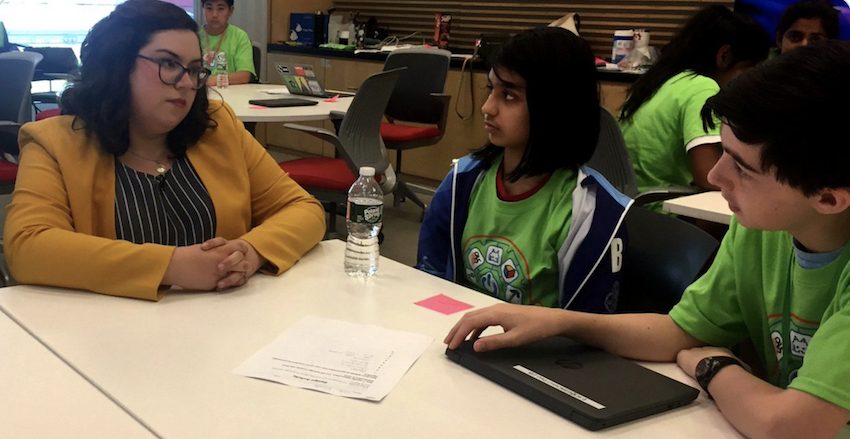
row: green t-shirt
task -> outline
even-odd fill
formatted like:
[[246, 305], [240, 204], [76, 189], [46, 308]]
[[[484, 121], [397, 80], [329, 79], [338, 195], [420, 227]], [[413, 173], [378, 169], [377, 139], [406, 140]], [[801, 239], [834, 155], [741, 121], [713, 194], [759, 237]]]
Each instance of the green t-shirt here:
[[543, 187], [530, 197], [520, 201], [508, 202], [500, 200], [497, 194], [496, 180], [501, 161], [500, 157], [493, 164], [471, 194], [468, 218], [462, 235], [465, 276], [461, 283], [469, 287], [510, 302], [555, 307], [559, 307], [559, 262], [558, 253], [568, 234], [572, 217], [572, 196], [577, 184], [577, 172], [572, 170], [556, 170]]
[[[213, 76], [223, 71], [229, 74], [240, 71], [249, 71], [254, 79], [258, 78], [254, 68], [252, 45], [250, 39], [245, 31], [229, 23], [224, 33], [217, 35], [208, 35], [202, 27], [199, 33], [204, 61], [204, 66], [212, 71]], [[221, 40], [224, 34], [224, 41]]]
[[806, 269], [797, 262], [792, 238], [787, 232], [769, 232], [746, 229], [733, 220], [710, 271], [686, 290], [681, 301], [670, 313], [674, 321], [688, 333], [709, 345], [729, 347], [747, 338], [752, 340], [772, 384], [782, 388], [792, 388], [809, 393], [846, 409], [850, 409], [850, 323], [850, 245], [846, 246], [835, 260], [820, 268]]
[[700, 145], [720, 142], [720, 127], [718, 122], [714, 130], [705, 131], [700, 113], [707, 99], [718, 93], [720, 89], [717, 83], [709, 77], [698, 75], [691, 71], [684, 71], [666, 81], [649, 100], [645, 102], [632, 115], [630, 119], [620, 121], [620, 125], [636, 174], [639, 193], [655, 187], [688, 186], [694, 181], [688, 150]]

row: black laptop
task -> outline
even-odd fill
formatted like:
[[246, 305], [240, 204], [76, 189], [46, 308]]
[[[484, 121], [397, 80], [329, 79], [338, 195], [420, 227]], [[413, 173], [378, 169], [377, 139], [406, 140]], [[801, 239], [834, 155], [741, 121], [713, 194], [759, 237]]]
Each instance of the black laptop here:
[[633, 362], [597, 349], [576, 343], [563, 337], [554, 337], [531, 345], [482, 353], [473, 352], [471, 341], [467, 341], [455, 350], [447, 350], [446, 354], [450, 359], [471, 370], [589, 430], [595, 431], [687, 405], [699, 395], [698, 390], [643, 367]]
[[284, 107], [310, 106], [317, 105], [319, 102], [299, 98], [280, 98], [276, 99], [257, 99], [249, 100], [249, 104], [273, 108]]

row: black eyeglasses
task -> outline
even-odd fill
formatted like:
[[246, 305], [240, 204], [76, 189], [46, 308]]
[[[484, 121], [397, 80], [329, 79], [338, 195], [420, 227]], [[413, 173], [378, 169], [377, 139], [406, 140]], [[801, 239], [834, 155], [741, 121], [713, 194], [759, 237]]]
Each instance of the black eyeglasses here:
[[137, 57], [150, 61], [158, 65], [159, 69], [159, 79], [166, 85], [177, 85], [187, 72], [191, 80], [193, 81], [192, 88], [198, 90], [204, 86], [207, 78], [211, 75], [211, 71], [201, 66], [198, 66], [186, 68], [176, 61], [166, 58], [162, 59], [154, 59], [137, 53]]

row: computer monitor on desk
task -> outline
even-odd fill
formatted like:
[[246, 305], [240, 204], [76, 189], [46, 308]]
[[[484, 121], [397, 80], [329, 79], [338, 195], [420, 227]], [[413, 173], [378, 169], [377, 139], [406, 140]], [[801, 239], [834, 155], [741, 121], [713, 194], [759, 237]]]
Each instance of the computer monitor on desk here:
[[79, 65], [76, 55], [72, 49], [68, 47], [28, 47], [24, 50], [40, 53], [43, 57], [42, 61], [37, 65], [34, 75], [34, 80], [64, 79], [57, 76], [62, 75], [72, 76], [78, 73], [79, 69]]

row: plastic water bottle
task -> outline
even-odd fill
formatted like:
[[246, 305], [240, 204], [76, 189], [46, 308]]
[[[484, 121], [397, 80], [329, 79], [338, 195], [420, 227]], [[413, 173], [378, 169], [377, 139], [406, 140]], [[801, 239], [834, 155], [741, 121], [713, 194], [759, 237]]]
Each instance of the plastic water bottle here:
[[216, 86], [219, 88], [227, 88], [229, 85], [229, 78], [227, 74], [225, 73], [218, 73], [216, 79]]
[[227, 60], [225, 52], [221, 52], [217, 54], [218, 73], [216, 77], [216, 86], [219, 88], [225, 88], [229, 86], [229, 77], [227, 73]]
[[378, 268], [379, 255], [378, 234], [382, 225], [383, 191], [374, 178], [375, 169], [371, 167], [361, 167], [359, 177], [351, 187], [348, 193], [346, 221], [348, 233], [344, 263], [346, 273], [351, 276], [364, 277], [369, 277], [375, 274]]

